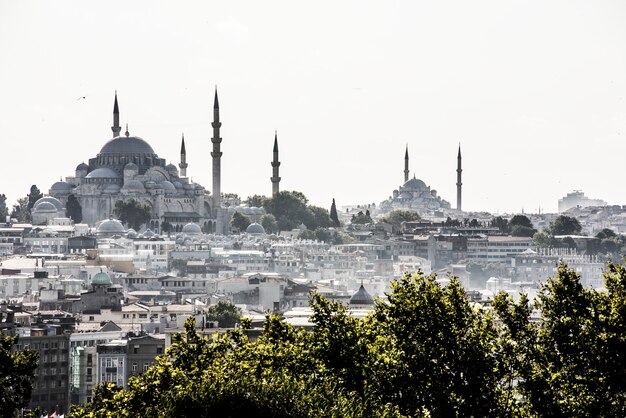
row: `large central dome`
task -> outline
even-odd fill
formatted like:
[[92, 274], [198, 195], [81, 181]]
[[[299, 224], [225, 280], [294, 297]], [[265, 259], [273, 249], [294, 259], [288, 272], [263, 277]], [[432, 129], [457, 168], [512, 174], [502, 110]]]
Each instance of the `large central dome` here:
[[131, 155], [142, 154], [146, 156], [156, 156], [155, 152], [147, 142], [141, 138], [136, 136], [127, 136], [129, 137], [118, 136], [108, 141], [102, 148], [99, 154], [102, 155]]

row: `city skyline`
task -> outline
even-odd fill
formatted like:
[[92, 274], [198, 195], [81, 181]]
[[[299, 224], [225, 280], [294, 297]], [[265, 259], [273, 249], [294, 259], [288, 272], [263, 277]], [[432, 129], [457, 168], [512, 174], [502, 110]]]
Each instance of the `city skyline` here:
[[1, 111], [3, 192], [11, 205], [35, 183], [46, 195], [53, 182], [72, 174], [77, 160], [92, 158], [111, 137], [111, 115], [114, 91], [118, 90], [121, 124], [150, 143], [161, 158], [178, 166], [181, 135], [185, 133], [189, 177], [211, 190], [211, 127], [213, 90], [218, 84], [222, 125], [222, 191], [246, 196], [272, 193], [272, 148], [276, 129], [280, 146], [281, 190], [300, 190], [316, 205], [328, 207], [334, 197], [339, 205], [382, 202], [402, 183], [405, 146], [409, 147], [410, 175], [422, 179], [449, 202], [456, 202], [456, 158], [459, 141], [463, 155], [463, 209], [497, 212], [556, 212], [558, 199], [575, 189], [613, 204], [626, 203], [626, 193], [615, 188], [626, 146], [621, 139], [626, 125], [626, 53], [619, 43], [626, 35], [620, 23], [626, 15], [626, 7], [618, 2], [584, 3], [559, 2], [549, 5], [451, 2], [451, 11], [444, 6], [394, 3], [389, 6], [341, 4], [322, 3], [315, 8], [283, 4], [235, 6], [192, 3], [188, 9], [165, 3], [151, 10], [143, 1], [117, 8], [68, 2], [66, 9], [35, 2], [15, 4], [1, 2], [0, 7], [0, 83], [3, 93]]

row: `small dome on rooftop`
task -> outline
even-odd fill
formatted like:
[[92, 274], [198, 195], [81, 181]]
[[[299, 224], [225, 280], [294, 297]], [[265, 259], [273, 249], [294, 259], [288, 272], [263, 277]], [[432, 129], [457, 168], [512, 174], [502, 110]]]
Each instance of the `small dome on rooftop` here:
[[140, 193], [144, 193], [145, 189], [143, 185], [140, 181], [136, 180], [130, 180], [126, 182], [125, 181], [124, 185], [121, 190], [123, 191]]
[[368, 293], [362, 283], [360, 287], [357, 291], [350, 299], [350, 305], [373, 305], [374, 301], [373, 297]]
[[55, 206], [56, 210], [63, 210], [64, 207], [62, 203], [57, 199], [51, 196], [46, 196], [37, 200], [33, 206], [33, 208], [35, 211], [39, 204], [46, 202], [50, 203]]
[[100, 273], [95, 274], [92, 279], [92, 285], [99, 286], [112, 285], [112, 282], [109, 275], [108, 274], [103, 272], [98, 272]]
[[108, 235], [119, 234], [123, 234], [125, 231], [124, 227], [121, 222], [115, 219], [109, 219], [102, 222], [97, 229], [97, 233], [100, 235], [104, 234]]
[[101, 167], [94, 170], [87, 175], [86, 178], [118, 178], [120, 177], [116, 172], [111, 169], [105, 167]]
[[188, 223], [183, 227], [182, 232], [189, 235], [194, 235], [201, 234], [202, 232], [200, 226], [194, 223]]
[[246, 233], [251, 234], [265, 234], [265, 232], [264, 228], [261, 224], [255, 223], [251, 223], [246, 229]]

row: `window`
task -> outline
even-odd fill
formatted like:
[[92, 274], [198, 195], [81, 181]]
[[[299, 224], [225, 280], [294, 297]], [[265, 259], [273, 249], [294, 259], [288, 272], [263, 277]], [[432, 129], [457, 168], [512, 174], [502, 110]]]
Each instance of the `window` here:
[[137, 372], [138, 366], [136, 362], [133, 362], [132, 365], [132, 372], [135, 373]]
[[146, 372], [149, 368], [150, 364], [149, 366], [149, 363], [145, 362], [143, 366], [143, 371]]

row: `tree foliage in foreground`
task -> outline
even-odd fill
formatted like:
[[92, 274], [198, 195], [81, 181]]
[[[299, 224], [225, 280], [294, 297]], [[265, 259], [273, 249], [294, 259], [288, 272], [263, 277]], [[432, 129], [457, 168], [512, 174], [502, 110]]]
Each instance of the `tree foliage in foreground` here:
[[142, 226], [150, 220], [152, 211], [151, 207], [147, 204], [143, 204], [134, 199], [130, 199], [127, 201], [119, 200], [115, 202], [114, 213], [120, 221], [136, 231], [140, 230]]
[[[309, 417], [492, 416], [499, 417], [522, 416], [623, 416], [626, 403], [626, 272], [621, 265], [610, 265], [606, 276], [606, 294], [583, 288], [576, 273], [561, 265], [556, 276], [547, 281], [534, 305], [523, 295], [518, 302], [503, 294], [497, 296], [492, 311], [472, 305], [454, 277], [446, 286], [439, 285], [435, 276], [407, 275], [392, 284], [392, 290], [386, 301], [378, 300], [370, 315], [363, 319], [356, 318], [344, 307], [313, 293], [311, 298], [313, 331], [292, 327], [273, 314], [268, 316], [258, 340], [252, 342], [244, 332], [251, 322], [243, 320], [241, 329], [207, 339], [198, 335], [191, 320], [186, 325], [186, 334], [175, 336], [169, 352], [143, 375], [131, 378], [126, 391], [107, 384], [100, 386], [92, 403], [74, 410], [72, 417], [140, 416]], [[540, 309], [538, 320], [530, 320], [534, 309]]]
[[10, 417], [17, 416], [21, 409], [27, 406], [31, 397], [34, 376], [34, 372], [38, 365], [39, 356], [37, 352], [30, 350], [24, 350], [16, 352], [12, 351], [13, 346], [18, 343], [18, 337], [6, 336], [0, 332], [0, 411], [2, 411], [2, 416]]

